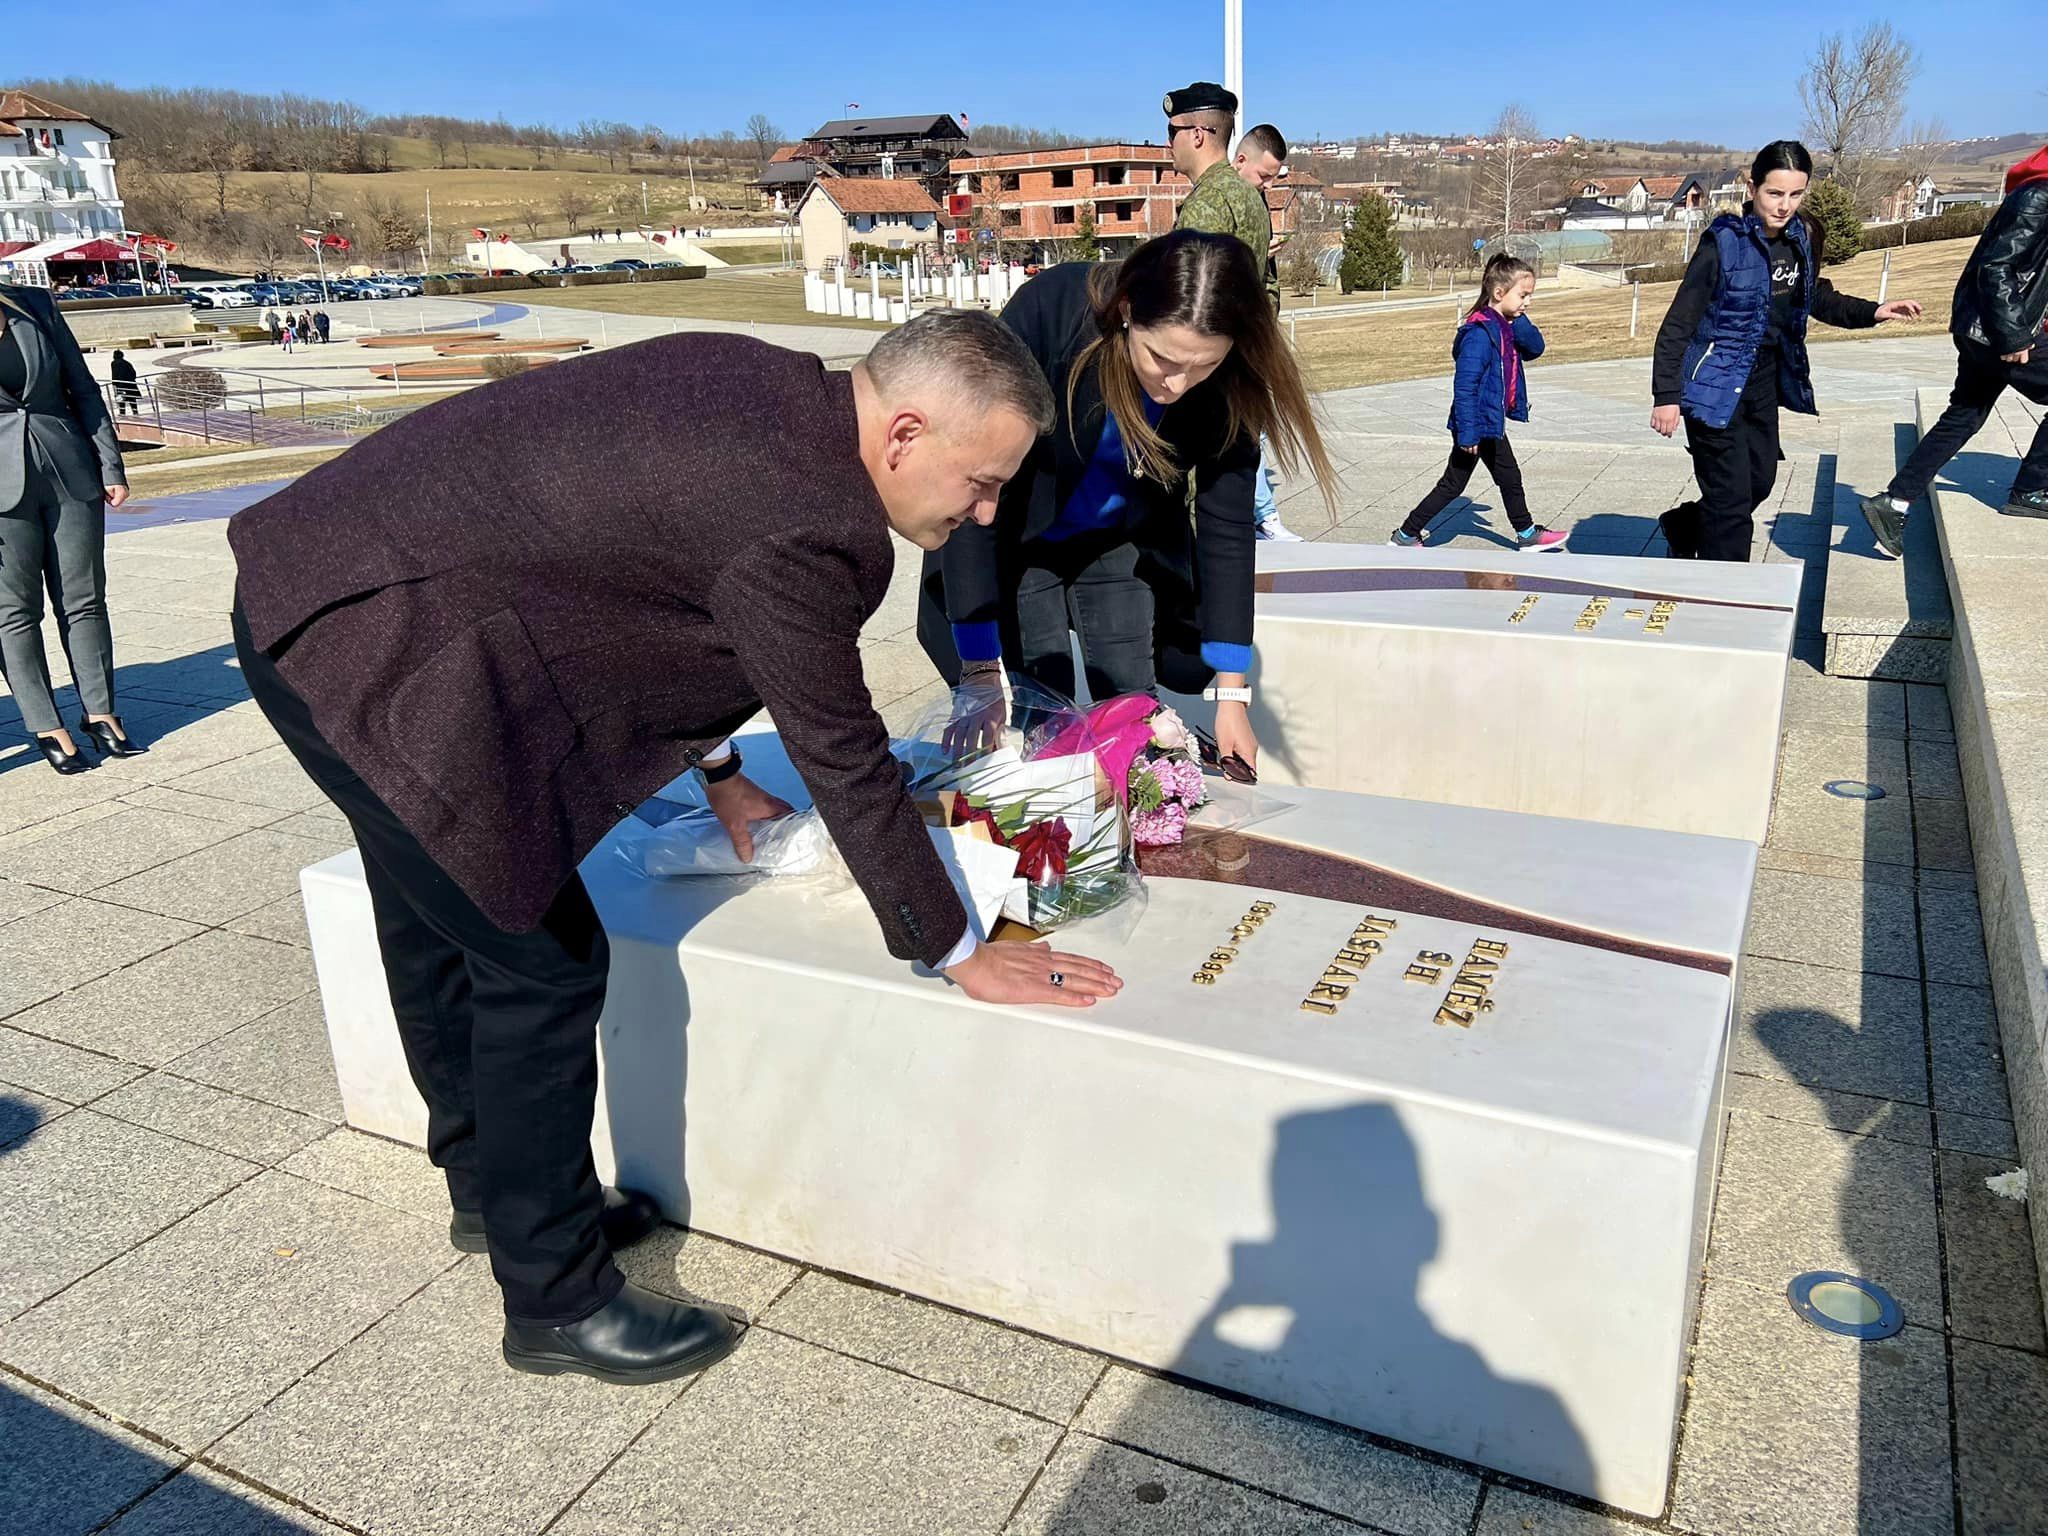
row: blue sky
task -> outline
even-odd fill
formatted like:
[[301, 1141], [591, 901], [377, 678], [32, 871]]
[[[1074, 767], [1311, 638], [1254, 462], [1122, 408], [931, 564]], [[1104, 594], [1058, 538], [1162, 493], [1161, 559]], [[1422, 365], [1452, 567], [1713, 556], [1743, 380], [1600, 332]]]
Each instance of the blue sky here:
[[[130, 85], [199, 85], [349, 98], [369, 108], [571, 122], [588, 116], [657, 123], [674, 132], [716, 132], [762, 110], [793, 136], [859, 102], [865, 114], [938, 110], [1080, 132], [1157, 137], [1164, 88], [1221, 74], [1221, 0], [1019, 0], [913, 7], [788, 0], [765, 4], [618, 5], [609, 0], [429, 0], [425, 5], [251, 6], [220, 11], [210, 26], [160, 1], [100, 0], [86, 25], [11, 26], [3, 69], [26, 76], [87, 75]], [[1509, 98], [1523, 100], [1546, 131], [1599, 137], [1698, 138], [1747, 147], [1800, 128], [1795, 81], [1813, 41], [1828, 30], [1855, 30], [1874, 14], [1849, 0], [1648, 0], [1521, 8], [1483, 4], [1381, 8], [1347, 0], [1245, 0], [1247, 96], [1252, 111], [1298, 140], [1377, 131], [1482, 128]], [[1992, 89], [1986, 67], [2039, 33], [2040, 0], [1977, 0], [1941, 7], [1924, 1], [1891, 17], [1923, 54], [1910, 115], [1941, 117], [1958, 137], [2048, 128], [2048, 77], [2037, 67], [2016, 71], [2024, 84]], [[258, 17], [320, 19], [318, 26], [259, 25], [264, 42], [243, 32]], [[1477, 32], [1489, 18], [1504, 24], [1496, 37]]]

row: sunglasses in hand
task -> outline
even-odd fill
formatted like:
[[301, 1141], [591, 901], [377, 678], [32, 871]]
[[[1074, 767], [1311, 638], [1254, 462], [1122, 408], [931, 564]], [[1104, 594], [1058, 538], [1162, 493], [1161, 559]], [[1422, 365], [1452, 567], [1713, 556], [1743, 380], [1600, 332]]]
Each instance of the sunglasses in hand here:
[[1223, 757], [1216, 740], [1198, 727], [1190, 726], [1189, 729], [1196, 739], [1201, 763], [1206, 768], [1215, 769], [1228, 781], [1243, 785], [1256, 785], [1258, 781], [1254, 768], [1235, 752]]

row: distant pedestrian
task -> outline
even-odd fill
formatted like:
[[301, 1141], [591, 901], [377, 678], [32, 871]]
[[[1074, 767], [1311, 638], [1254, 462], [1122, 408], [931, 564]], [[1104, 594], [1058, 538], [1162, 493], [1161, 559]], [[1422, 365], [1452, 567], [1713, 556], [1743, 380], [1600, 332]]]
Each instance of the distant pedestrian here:
[[110, 371], [118, 415], [138, 414], [140, 394], [135, 367], [125, 356], [121, 349], [115, 349]]
[[310, 312], [302, 310], [297, 317], [297, 334], [302, 343], [309, 344], [316, 339], [312, 323]]
[[296, 338], [296, 321], [288, 317], [282, 323], [280, 334], [280, 341], [284, 351], [289, 356], [293, 351]]
[[1449, 421], [1454, 444], [1444, 474], [1388, 540], [1394, 547], [1411, 548], [1422, 544], [1429, 522], [1464, 493], [1476, 465], [1483, 463], [1496, 482], [1519, 549], [1527, 551], [1563, 551], [1569, 534], [1537, 524], [1529, 514], [1520, 471], [1507, 435], [1508, 420], [1528, 421], [1529, 399], [1524, 362], [1542, 355], [1545, 343], [1539, 330], [1524, 312], [1537, 284], [1532, 266], [1504, 253], [1493, 257], [1483, 271], [1478, 301], [1461, 326], [1452, 345], [1455, 362], [1454, 395]]
[[[1895, 557], [1902, 554], [1905, 519], [1912, 502], [1925, 494], [1935, 475], [1976, 435], [2008, 386], [2038, 404], [2048, 405], [2048, 146], [2012, 166], [2005, 181], [2006, 196], [1981, 235], [1956, 287], [1950, 330], [1959, 356], [1956, 381], [1946, 410], [1881, 494], [1865, 498], [1860, 506], [1880, 546]], [[2048, 518], [2048, 417], [2034, 434], [2002, 509], [2006, 515]]]
[[1750, 560], [1756, 510], [1771, 496], [1780, 459], [1779, 408], [1818, 415], [1805, 336], [1809, 317], [1841, 328], [1870, 328], [1896, 318], [1917, 318], [1922, 306], [1909, 299], [1882, 304], [1838, 293], [1820, 271], [1825, 256], [1822, 229], [1800, 209], [1812, 178], [1813, 160], [1803, 144], [1780, 139], [1760, 150], [1749, 172], [1751, 197], [1741, 213], [1718, 216], [1700, 242], [1658, 334], [1652, 357], [1653, 430], [1669, 438], [1684, 423], [1700, 495], [1659, 517], [1671, 557], [1740, 562]]
[[623, 237], [621, 229], [615, 227], [613, 231], [613, 237], [615, 242], [622, 241]]
[[319, 341], [324, 344], [330, 340], [331, 318], [323, 308], [313, 312], [312, 319]]
[[263, 321], [271, 336], [271, 344], [276, 345], [280, 344], [283, 322], [275, 308], [266, 310]]

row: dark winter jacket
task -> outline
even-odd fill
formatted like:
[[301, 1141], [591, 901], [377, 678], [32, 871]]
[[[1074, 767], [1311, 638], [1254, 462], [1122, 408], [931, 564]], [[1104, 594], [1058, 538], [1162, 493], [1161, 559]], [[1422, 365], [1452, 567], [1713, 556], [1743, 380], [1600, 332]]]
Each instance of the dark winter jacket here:
[[2001, 356], [2048, 344], [2042, 333], [2048, 314], [2048, 147], [2014, 167], [2007, 180], [2008, 194], [1981, 236], [1959, 280], [1954, 299], [1951, 330], [1956, 337], [1979, 343]]
[[1466, 446], [1506, 435], [1506, 420], [1527, 421], [1530, 413], [1527, 374], [1520, 361], [1540, 357], [1546, 345], [1539, 329], [1523, 314], [1508, 322], [1490, 308], [1472, 313], [1457, 332], [1452, 348], [1455, 365], [1454, 394], [1448, 424], [1457, 445]]

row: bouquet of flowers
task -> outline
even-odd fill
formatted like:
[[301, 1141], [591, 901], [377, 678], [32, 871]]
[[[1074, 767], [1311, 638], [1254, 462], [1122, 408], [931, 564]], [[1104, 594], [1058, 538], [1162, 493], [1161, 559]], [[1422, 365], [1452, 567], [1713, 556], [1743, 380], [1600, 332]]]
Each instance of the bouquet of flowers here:
[[[1017, 853], [1017, 874], [1003, 911], [1009, 919], [1040, 932], [1127, 906], [1143, 891], [1132, 846], [1125, 777], [1109, 778], [1098, 749], [1107, 745], [1085, 712], [1046, 690], [1019, 683], [994, 728], [983, 718], [963, 731], [963, 716], [953, 707], [917, 731], [905, 750], [905, 777], [928, 822], [938, 826], [961, 827]], [[959, 707], [984, 714], [986, 705], [970, 701]], [[1122, 774], [1127, 775], [1131, 757], [1125, 755]]]
[[1090, 749], [1096, 758], [1106, 783], [1128, 816], [1132, 839], [1139, 847], [1168, 846], [1184, 840], [1190, 816], [1210, 799], [1188, 730], [1176, 712], [1148, 694], [1124, 695], [1092, 707], [1078, 722], [1067, 724], [1037, 746], [1037, 756], [1059, 756]]

